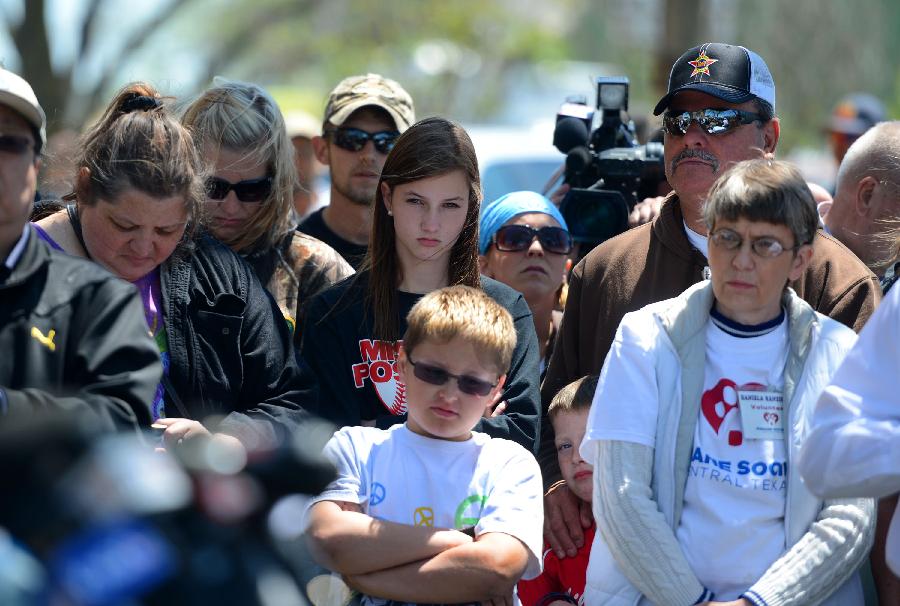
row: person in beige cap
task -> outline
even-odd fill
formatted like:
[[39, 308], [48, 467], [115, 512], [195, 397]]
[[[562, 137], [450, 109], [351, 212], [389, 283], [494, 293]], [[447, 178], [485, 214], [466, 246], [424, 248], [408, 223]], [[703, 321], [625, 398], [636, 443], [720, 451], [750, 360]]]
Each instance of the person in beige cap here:
[[294, 162], [300, 185], [294, 192], [294, 207], [298, 215], [302, 219], [325, 205], [315, 188], [316, 184], [316, 177], [322, 168], [315, 155], [311, 139], [321, 134], [321, 125], [316, 117], [302, 111], [288, 112], [284, 117], [287, 134], [294, 148]]
[[372, 221], [371, 209], [381, 171], [388, 153], [399, 135], [415, 122], [413, 102], [410, 96], [397, 82], [376, 74], [347, 77], [330, 93], [326, 106], [321, 136], [314, 137], [312, 142], [316, 157], [321, 163], [328, 166], [331, 180], [330, 204], [314, 213], [301, 223], [298, 229], [323, 241], [339, 252], [355, 269], [359, 269], [365, 255]]
[[150, 424], [150, 402], [162, 373], [158, 350], [148, 334], [137, 290], [93, 263], [52, 250], [28, 222], [34, 201], [45, 136], [46, 117], [30, 85], [20, 77], [0, 67], [0, 352], [0, 425], [8, 417], [33, 415], [38, 413], [71, 414], [102, 430], [133, 430]]

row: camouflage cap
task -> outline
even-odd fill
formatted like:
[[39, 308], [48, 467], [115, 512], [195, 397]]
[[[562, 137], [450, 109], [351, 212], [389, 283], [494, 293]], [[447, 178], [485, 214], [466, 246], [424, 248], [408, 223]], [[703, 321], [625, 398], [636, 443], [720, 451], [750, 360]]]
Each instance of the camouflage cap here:
[[369, 73], [363, 76], [351, 76], [341, 81], [330, 93], [326, 106], [324, 120], [336, 126], [341, 126], [355, 110], [368, 106], [375, 106], [384, 109], [392, 118], [399, 132], [403, 132], [415, 122], [413, 102], [409, 94], [395, 81], [376, 74]]

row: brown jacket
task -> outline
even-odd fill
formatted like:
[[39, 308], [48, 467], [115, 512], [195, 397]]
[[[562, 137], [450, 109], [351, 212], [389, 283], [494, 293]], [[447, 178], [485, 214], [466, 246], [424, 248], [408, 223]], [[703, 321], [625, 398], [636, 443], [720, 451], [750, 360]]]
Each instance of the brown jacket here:
[[[702, 253], [692, 247], [685, 233], [682, 214], [677, 196], [672, 193], [664, 203], [660, 216], [650, 223], [634, 228], [596, 247], [573, 270], [562, 324], [542, 387], [542, 397], [544, 416], [540, 460], [546, 483], [558, 477], [552, 429], [545, 417], [551, 399], [563, 386], [585, 375], [599, 373], [618, 326], [624, 315], [651, 303], [674, 297], [702, 279], [707, 262]], [[814, 241], [812, 261], [802, 279], [790, 284], [792, 288], [817, 311], [859, 331], [873, 312], [882, 295], [878, 280], [857, 257], [835, 239], [820, 230]]]

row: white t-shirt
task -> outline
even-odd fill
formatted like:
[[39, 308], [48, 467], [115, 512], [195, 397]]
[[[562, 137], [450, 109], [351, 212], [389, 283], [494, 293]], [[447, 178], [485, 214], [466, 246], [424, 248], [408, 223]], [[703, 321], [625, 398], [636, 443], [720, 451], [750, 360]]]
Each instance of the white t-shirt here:
[[[702, 584], [714, 592], [717, 600], [735, 600], [758, 579], [785, 550], [784, 516], [786, 497], [787, 462], [784, 439], [749, 439], [745, 434], [738, 396], [739, 391], [766, 392], [776, 399], [783, 389], [783, 373], [788, 347], [787, 320], [763, 336], [743, 338], [728, 334], [711, 321], [707, 325], [706, 338], [707, 344], [704, 389], [694, 437], [692, 456], [685, 492], [683, 510], [676, 536], [689, 563]], [[779, 423], [784, 423], [783, 414], [779, 413]]]
[[689, 228], [686, 222], [684, 222], [684, 227], [686, 235], [691, 245], [703, 254], [708, 259], [708, 237], [698, 233]]
[[[325, 455], [337, 466], [338, 476], [315, 501], [333, 500], [362, 504], [364, 513], [378, 519], [413, 525], [460, 529], [474, 526], [476, 536], [491, 532], [502, 532], [523, 541], [529, 552], [529, 561], [523, 578], [532, 578], [540, 574], [543, 518], [541, 473], [534, 456], [517, 443], [474, 431], [470, 440], [458, 442], [430, 438], [411, 432], [404, 423], [385, 430], [368, 427], [346, 427], [336, 432], [325, 448]], [[365, 597], [365, 604], [386, 604], [383, 600]]]
[[[809, 489], [828, 498], [842, 498], [868, 496], [887, 496], [900, 490], [900, 397], [897, 393], [897, 378], [900, 373], [900, 285], [895, 284], [878, 307], [861, 332], [858, 340], [823, 392], [816, 406], [812, 424], [814, 429], [802, 447], [799, 468]], [[887, 562], [895, 574], [900, 575], [900, 505], [898, 505], [891, 520], [885, 546]]]

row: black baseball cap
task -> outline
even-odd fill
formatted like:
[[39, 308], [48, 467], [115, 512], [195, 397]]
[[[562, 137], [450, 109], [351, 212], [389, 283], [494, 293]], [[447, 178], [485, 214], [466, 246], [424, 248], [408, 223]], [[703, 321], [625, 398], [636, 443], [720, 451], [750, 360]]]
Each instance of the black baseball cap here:
[[670, 73], [667, 93], [656, 106], [653, 113], [658, 116], [668, 107], [674, 95], [685, 90], [694, 90], [708, 94], [727, 102], [742, 103], [758, 98], [775, 107], [775, 86], [771, 73], [762, 58], [757, 54], [741, 46], [736, 46], [720, 43], [706, 43], [686, 51], [675, 63]]

